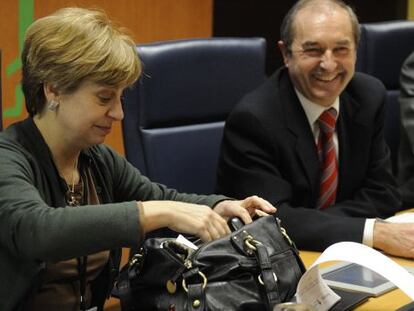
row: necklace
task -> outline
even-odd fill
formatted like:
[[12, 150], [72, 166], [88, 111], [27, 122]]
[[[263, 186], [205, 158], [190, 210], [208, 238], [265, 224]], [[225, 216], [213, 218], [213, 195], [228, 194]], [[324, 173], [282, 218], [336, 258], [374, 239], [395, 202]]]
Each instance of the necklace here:
[[[81, 257], [77, 257], [77, 268], [79, 276], [80, 294], [80, 311], [86, 311], [86, 303], [85, 299], [86, 287], [87, 260], [87, 256], [83, 256]], [[83, 201], [83, 197], [84, 189], [80, 193], [77, 191], [75, 191], [75, 173], [78, 168], [78, 156], [75, 161], [74, 169], [72, 172], [72, 177], [71, 184], [67, 183], [68, 189], [66, 196], [66, 200], [68, 205], [73, 207], [80, 206]], [[80, 183], [82, 183], [83, 188], [82, 174], [79, 172]]]
[[75, 171], [77, 170], [78, 164], [78, 156], [75, 161], [75, 164], [74, 169], [72, 172], [72, 181], [71, 186], [69, 183], [68, 185], [67, 202], [69, 206], [79, 206], [80, 202], [77, 196], [78, 196], [76, 192], [75, 191]]

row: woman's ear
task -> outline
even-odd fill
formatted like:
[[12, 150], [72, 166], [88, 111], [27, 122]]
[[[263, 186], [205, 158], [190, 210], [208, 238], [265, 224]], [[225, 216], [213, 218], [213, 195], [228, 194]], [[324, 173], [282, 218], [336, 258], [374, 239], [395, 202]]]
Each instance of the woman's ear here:
[[43, 86], [44, 93], [46, 100], [48, 110], [55, 111], [59, 105], [59, 98], [58, 93], [54, 87], [54, 86], [48, 83], [44, 83]]
[[51, 100], [57, 100], [59, 94], [58, 93], [53, 85], [49, 83], [44, 83], [43, 86], [44, 94], [47, 101], [48, 102]]

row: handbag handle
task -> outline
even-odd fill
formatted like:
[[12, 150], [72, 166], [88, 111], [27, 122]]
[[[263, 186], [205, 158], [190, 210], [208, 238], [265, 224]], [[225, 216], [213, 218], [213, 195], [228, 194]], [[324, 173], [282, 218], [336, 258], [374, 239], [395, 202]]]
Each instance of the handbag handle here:
[[228, 225], [232, 232], [236, 231], [240, 229], [245, 225], [239, 217], [233, 217], [228, 220]]

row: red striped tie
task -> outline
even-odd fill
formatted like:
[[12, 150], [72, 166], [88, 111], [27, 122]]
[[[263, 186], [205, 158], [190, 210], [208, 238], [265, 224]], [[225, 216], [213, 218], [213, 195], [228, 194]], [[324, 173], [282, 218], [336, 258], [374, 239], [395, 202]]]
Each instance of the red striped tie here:
[[334, 203], [336, 197], [338, 177], [337, 160], [333, 136], [335, 130], [336, 116], [337, 112], [334, 108], [330, 108], [322, 113], [318, 120], [319, 121], [320, 133], [317, 146], [319, 159], [321, 164], [321, 170], [320, 189], [317, 204], [317, 208], [324, 209], [328, 207]]

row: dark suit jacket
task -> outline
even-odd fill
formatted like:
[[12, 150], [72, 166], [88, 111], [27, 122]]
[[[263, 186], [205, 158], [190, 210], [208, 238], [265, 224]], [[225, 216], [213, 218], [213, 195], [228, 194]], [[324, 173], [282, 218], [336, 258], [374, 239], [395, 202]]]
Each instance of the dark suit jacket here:
[[399, 175], [398, 177], [402, 196], [403, 208], [410, 208], [414, 207], [414, 51], [405, 61], [402, 67], [400, 78], [401, 91], [399, 99], [401, 114], [401, 119], [402, 129], [399, 150]]
[[315, 209], [319, 187], [319, 167], [315, 140], [304, 111], [295, 93], [286, 68], [282, 68], [275, 73], [261, 86], [243, 98], [230, 115], [226, 123], [219, 164], [217, 192], [238, 198], [243, 198], [249, 195], [256, 194], [268, 200], [278, 207], [277, 215], [300, 249], [321, 250], [334, 243], [341, 241], [352, 241], [361, 242], [366, 218], [385, 217], [393, 215], [399, 208], [400, 203], [394, 179], [391, 174], [389, 150], [385, 143], [383, 135], [385, 104], [385, 89], [381, 82], [369, 76], [357, 73], [340, 97], [340, 112], [337, 123], [339, 150], [339, 177], [336, 204], [323, 211]]

